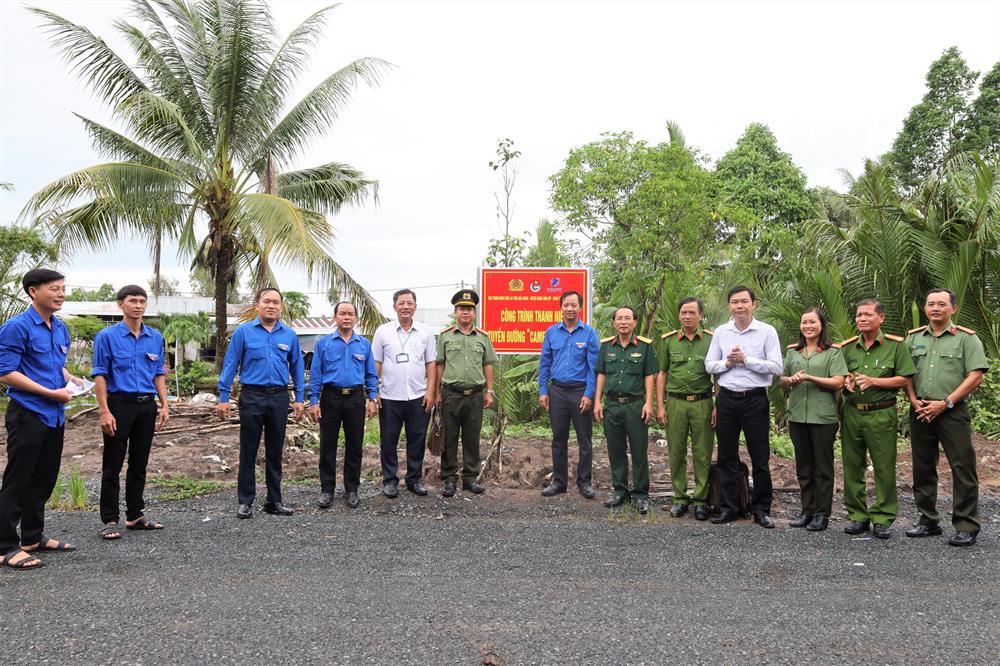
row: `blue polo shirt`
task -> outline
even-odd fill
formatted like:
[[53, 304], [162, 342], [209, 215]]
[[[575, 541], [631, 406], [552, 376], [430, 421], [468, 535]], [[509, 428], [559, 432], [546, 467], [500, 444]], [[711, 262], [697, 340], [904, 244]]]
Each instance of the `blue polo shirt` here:
[[105, 376], [109, 393], [128, 393], [155, 394], [154, 377], [166, 374], [164, 340], [159, 331], [143, 324], [138, 337], [134, 335], [125, 322], [122, 321], [99, 332], [95, 337], [91, 377]]
[[235, 328], [225, 355], [222, 371], [219, 378], [218, 389], [221, 403], [229, 401], [233, 381], [239, 368], [241, 385], [276, 386], [287, 386], [290, 377], [294, 385], [295, 402], [302, 402], [304, 390], [304, 365], [297, 335], [291, 328], [278, 321], [270, 332], [265, 328], [259, 318]]
[[374, 359], [369, 341], [353, 331], [350, 339], [345, 342], [338, 332], [323, 337], [316, 344], [310, 370], [309, 392], [310, 404], [317, 405], [323, 385], [330, 385], [345, 388], [363, 385], [367, 390], [368, 397], [373, 400], [377, 395], [377, 377]]
[[539, 369], [539, 392], [541, 396], [547, 395], [550, 379], [562, 383], [586, 383], [584, 396], [593, 399], [596, 387], [596, 368], [600, 346], [597, 331], [592, 327], [580, 321], [572, 331], [568, 331], [563, 321], [548, 328], [544, 336]]
[[[51, 316], [51, 329], [33, 307], [29, 307], [25, 312], [13, 317], [0, 326], [0, 377], [16, 370], [46, 388], [55, 390], [67, 386], [63, 371], [70, 343], [69, 332], [64, 323], [55, 316]], [[28, 410], [35, 412], [47, 427], [56, 428], [64, 423], [64, 404], [37, 394], [8, 387], [7, 391], [9, 398]]]

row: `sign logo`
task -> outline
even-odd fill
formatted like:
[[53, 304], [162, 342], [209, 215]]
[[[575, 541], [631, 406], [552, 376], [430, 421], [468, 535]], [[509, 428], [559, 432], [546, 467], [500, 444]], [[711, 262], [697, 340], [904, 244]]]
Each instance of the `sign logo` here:
[[523, 291], [524, 287], [524, 282], [520, 279], [516, 278], [509, 281], [508, 285], [508, 289], [513, 292], [516, 291]]
[[529, 285], [530, 290], [535, 293], [540, 292], [542, 287], [540, 280], [533, 280]]
[[550, 287], [555, 287], [559, 286], [560, 282], [560, 278], [558, 277], [553, 277], [550, 281]]

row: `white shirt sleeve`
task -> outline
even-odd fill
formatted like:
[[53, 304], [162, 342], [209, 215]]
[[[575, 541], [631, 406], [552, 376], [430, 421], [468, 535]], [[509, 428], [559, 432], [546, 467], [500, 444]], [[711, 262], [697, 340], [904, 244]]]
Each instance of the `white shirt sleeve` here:
[[383, 336], [383, 327], [380, 326], [376, 331], [373, 337], [371, 345], [373, 357], [376, 362], [381, 363], [384, 361], [384, 352], [383, 347], [384, 343]]
[[744, 365], [749, 369], [758, 373], [776, 376], [781, 376], [783, 368], [780, 345], [776, 331], [773, 327], [768, 327], [765, 332], [764, 341], [764, 358], [760, 359], [754, 358], [745, 358]]
[[710, 346], [706, 356], [705, 363], [706, 372], [710, 374], [717, 375], [724, 373], [729, 370], [723, 357], [719, 336], [717, 330], [717, 334], [712, 336]]

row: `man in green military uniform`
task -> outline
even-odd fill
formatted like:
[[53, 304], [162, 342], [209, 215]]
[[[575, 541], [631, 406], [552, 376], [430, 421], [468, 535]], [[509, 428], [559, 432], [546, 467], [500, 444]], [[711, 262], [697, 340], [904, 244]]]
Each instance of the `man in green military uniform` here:
[[436, 351], [437, 374], [441, 379], [441, 389], [438, 393], [438, 403], [443, 405], [442, 410], [445, 429], [445, 445], [441, 460], [442, 496], [451, 497], [455, 494], [458, 471], [458, 443], [461, 438], [463, 453], [462, 488], [479, 495], [486, 489], [477, 482], [480, 462], [480, 443], [483, 409], [491, 407], [494, 401], [493, 380], [493, 367], [498, 358], [487, 332], [474, 327], [479, 295], [473, 290], [463, 290], [456, 293], [452, 299], [457, 324], [442, 331], [438, 336]]
[[[610, 508], [621, 506], [631, 495], [639, 512], [645, 515], [648, 511], [649, 473], [647, 452], [648, 446], [648, 423], [653, 414], [654, 376], [657, 372], [657, 362], [650, 339], [633, 335], [637, 322], [634, 310], [627, 306], [616, 309], [613, 318], [617, 335], [602, 339], [597, 365], [597, 380], [594, 404], [594, 417], [599, 422], [607, 413], [604, 430], [612, 472], [614, 492], [604, 504]], [[629, 491], [627, 453], [631, 449], [633, 472], [633, 492]], [[606, 394], [607, 406], [602, 405], [601, 399]]]
[[[905, 387], [916, 370], [902, 337], [883, 333], [880, 329], [885, 317], [882, 303], [875, 299], [866, 299], [857, 304], [855, 324], [860, 334], [842, 342], [841, 348], [849, 374], [845, 380], [842, 431], [842, 457], [844, 472], [844, 502], [851, 521], [844, 531], [852, 535], [861, 534], [871, 528], [873, 537], [884, 539], [891, 537], [890, 527], [898, 514], [899, 507], [896, 480], [896, 438], [897, 430], [896, 397], [899, 389]], [[865, 478], [866, 454], [871, 457], [875, 483], [875, 502], [868, 506]]]
[[934, 289], [927, 294], [924, 308], [929, 324], [910, 331], [906, 342], [917, 368], [917, 373], [907, 391], [911, 405], [910, 424], [913, 470], [913, 488], [916, 505], [921, 515], [918, 524], [905, 532], [908, 537], [924, 537], [942, 534], [936, 507], [938, 479], [937, 468], [939, 445], [944, 449], [953, 477], [953, 500], [952, 523], [957, 533], [948, 540], [951, 545], [968, 546], [975, 543], [980, 527], [978, 516], [978, 481], [975, 453], [972, 445], [969, 410], [966, 399], [981, 383], [988, 366], [982, 343], [973, 330], [952, 324], [951, 319], [957, 310], [956, 295], [947, 289]]
[[[681, 300], [678, 309], [681, 329], [663, 334], [660, 352], [660, 371], [656, 378], [657, 420], [666, 427], [673, 495], [671, 515], [679, 518], [687, 513], [689, 503], [693, 506], [696, 520], [705, 520], [710, 516], [707, 504], [708, 492], [708, 476], [714, 444], [715, 411], [712, 396], [712, 376], [706, 372], [704, 363], [711, 340], [712, 331], [700, 327], [704, 312], [700, 299], [689, 297]], [[691, 439], [692, 459], [695, 483], [692, 495], [688, 495], [687, 460], [687, 445], [689, 434]]]

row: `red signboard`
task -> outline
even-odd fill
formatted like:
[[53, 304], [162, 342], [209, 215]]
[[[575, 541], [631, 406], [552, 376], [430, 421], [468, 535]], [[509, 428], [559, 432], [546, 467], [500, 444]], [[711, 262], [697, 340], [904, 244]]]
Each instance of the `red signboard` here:
[[562, 320], [559, 297], [566, 291], [576, 291], [584, 295], [580, 320], [590, 323], [590, 271], [586, 268], [487, 268], [480, 268], [479, 283], [480, 290], [479, 325], [489, 333], [497, 353], [540, 354], [545, 331], [552, 325]]

